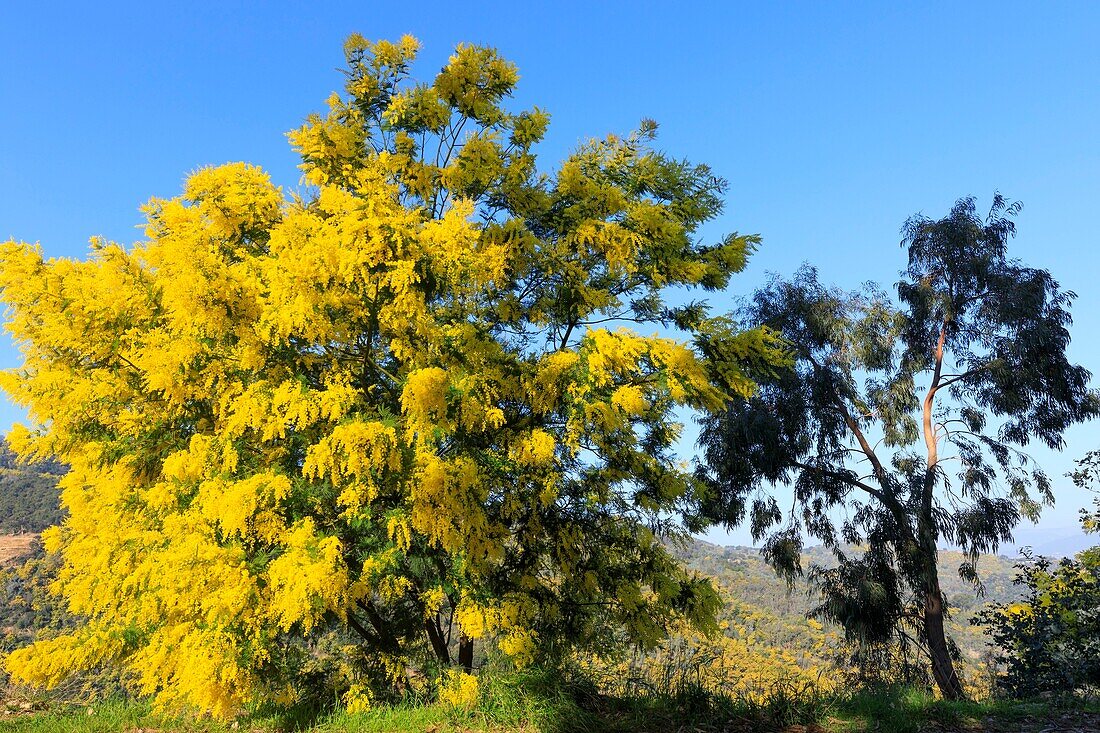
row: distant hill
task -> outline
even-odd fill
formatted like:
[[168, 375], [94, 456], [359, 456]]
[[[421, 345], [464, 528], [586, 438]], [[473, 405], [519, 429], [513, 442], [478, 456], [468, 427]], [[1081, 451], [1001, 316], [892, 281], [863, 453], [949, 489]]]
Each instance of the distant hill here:
[[59, 503], [57, 481], [67, 468], [54, 460], [31, 464], [20, 464], [4, 439], [0, 436], [0, 534], [37, 533], [60, 522], [63, 515]]
[[1043, 528], [1024, 526], [1014, 530], [1014, 539], [1013, 550], [1018, 553], [1023, 548], [1029, 548], [1033, 554], [1051, 557], [1071, 557], [1084, 550], [1097, 544], [1097, 536], [1085, 534], [1079, 524], [1070, 526], [1050, 528]]
[[[686, 566], [714, 579], [732, 603], [746, 605], [776, 617], [776, 628], [782, 628], [785, 638], [767, 639], [768, 643], [780, 643], [789, 648], [811, 647], [816, 639], [805, 630], [805, 617], [817, 604], [817, 598], [808, 582], [800, 580], [792, 591], [763, 560], [758, 549], [734, 546], [720, 546], [697, 540], [683, 548], [670, 548]], [[978, 568], [985, 592], [984, 597], [979, 597], [973, 586], [959, 577], [958, 570], [965, 557], [959, 552], [941, 551], [939, 564], [942, 584], [953, 612], [949, 622], [949, 631], [965, 657], [975, 663], [985, 654], [988, 638], [970, 622], [971, 617], [986, 604], [1015, 600], [1023, 593], [1012, 581], [1016, 574], [1014, 561], [1004, 557], [988, 555], [980, 557]], [[803, 559], [804, 568], [814, 564], [829, 567], [836, 562], [825, 548], [815, 547], [807, 550]]]

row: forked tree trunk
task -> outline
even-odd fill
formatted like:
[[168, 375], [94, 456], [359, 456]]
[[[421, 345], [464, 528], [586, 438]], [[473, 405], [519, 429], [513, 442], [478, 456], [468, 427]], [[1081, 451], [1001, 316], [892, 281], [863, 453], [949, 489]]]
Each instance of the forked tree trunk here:
[[430, 618], [425, 620], [425, 629], [434, 653], [442, 665], [449, 666], [451, 662], [448, 646], [438, 625], [436, 619]]
[[[449, 666], [452, 660], [446, 639], [436, 620], [430, 618], [425, 621], [424, 627], [435, 655], [442, 665]], [[462, 634], [460, 637], [457, 658], [457, 663], [468, 673], [473, 671], [473, 664], [474, 640]]]

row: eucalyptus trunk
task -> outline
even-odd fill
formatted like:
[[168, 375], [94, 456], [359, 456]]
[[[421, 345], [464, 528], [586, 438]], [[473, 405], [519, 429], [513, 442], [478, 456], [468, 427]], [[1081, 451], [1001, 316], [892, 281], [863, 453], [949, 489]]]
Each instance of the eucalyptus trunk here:
[[944, 700], [963, 700], [966, 696], [951, 654], [945, 631], [945, 611], [942, 590], [938, 576], [937, 553], [934, 536], [925, 530], [921, 539], [922, 557], [925, 561], [923, 597], [923, 633], [933, 677]]

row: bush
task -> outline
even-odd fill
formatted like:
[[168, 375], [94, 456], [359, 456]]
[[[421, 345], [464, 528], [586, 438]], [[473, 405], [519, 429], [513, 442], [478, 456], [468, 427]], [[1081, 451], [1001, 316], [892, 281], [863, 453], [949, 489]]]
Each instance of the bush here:
[[1084, 687], [1100, 685], [1100, 546], [1079, 553], [1074, 559], [1064, 559], [1056, 563], [1049, 559], [1028, 557], [1020, 566], [1021, 574], [1017, 581], [1026, 588], [1026, 595], [1022, 602], [995, 606], [978, 614], [975, 621], [986, 625], [996, 649], [993, 656], [1003, 670], [997, 681], [1000, 688], [1013, 697], [1026, 697], [1043, 692], [1072, 692]]

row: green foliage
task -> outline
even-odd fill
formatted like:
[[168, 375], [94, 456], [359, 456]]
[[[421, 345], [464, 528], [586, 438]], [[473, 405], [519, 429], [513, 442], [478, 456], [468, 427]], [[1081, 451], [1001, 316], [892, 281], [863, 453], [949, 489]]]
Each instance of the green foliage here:
[[1076, 559], [1063, 559], [1056, 563], [1041, 556], [1021, 565], [1021, 583], [1026, 589], [1024, 601], [979, 612], [975, 621], [985, 624], [997, 648], [996, 657], [1004, 670], [997, 683], [1012, 697], [1022, 697], [1039, 691], [1066, 692], [1089, 686], [1100, 686], [1100, 547], [1079, 553]]
[[[1078, 487], [1095, 492], [1100, 491], [1100, 449], [1090, 452], [1078, 461], [1075, 470], [1068, 475]], [[1082, 528], [1087, 532], [1094, 533], [1100, 532], [1100, 496], [1097, 496], [1094, 502], [1094, 509], [1091, 511], [1085, 508], [1080, 509]]]
[[[1021, 574], [1017, 581], [1026, 591], [1022, 601], [997, 606], [980, 612], [974, 620], [985, 625], [997, 649], [996, 656], [1002, 668], [998, 684], [1014, 698], [1042, 691], [1064, 693], [1087, 687], [1100, 687], [1100, 545], [1056, 562], [1044, 557], [1032, 558], [1020, 565]], [[1092, 452], [1080, 461], [1072, 477], [1081, 487], [1090, 487], [1100, 478], [1100, 452]], [[1083, 523], [1086, 530], [1095, 531], [1094, 515], [1083, 510]], [[1100, 499], [1096, 507], [1100, 513]]]

